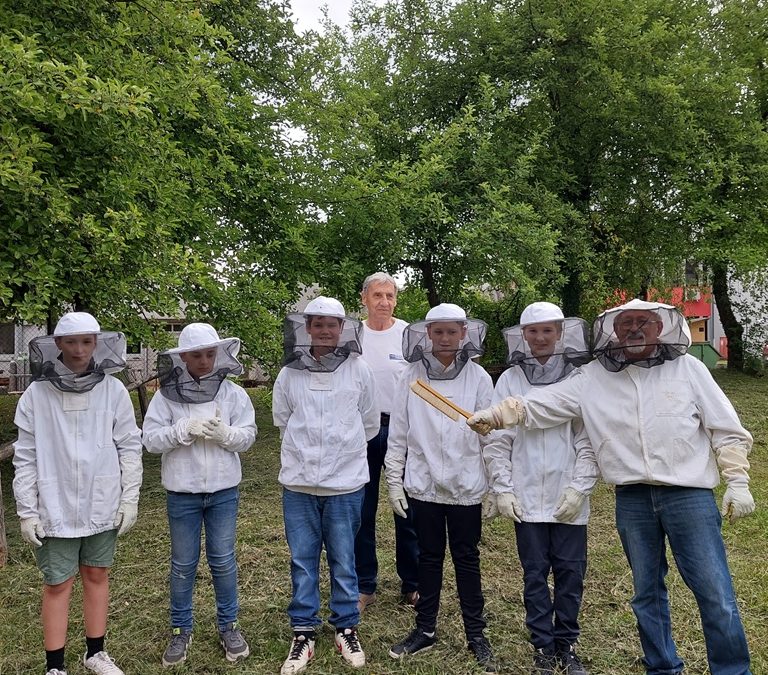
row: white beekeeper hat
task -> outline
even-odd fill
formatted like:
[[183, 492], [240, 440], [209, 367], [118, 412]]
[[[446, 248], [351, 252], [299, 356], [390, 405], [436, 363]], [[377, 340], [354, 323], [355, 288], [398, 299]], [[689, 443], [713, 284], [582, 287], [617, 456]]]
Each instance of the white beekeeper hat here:
[[319, 316], [327, 316], [345, 319], [346, 315], [345, 310], [341, 302], [334, 298], [323, 296], [319, 296], [309, 302], [303, 312], [304, 315]]
[[540, 323], [545, 323], [557, 321], [563, 321], [565, 317], [559, 306], [549, 302], [542, 301], [529, 304], [523, 311], [521, 315], [519, 325], [523, 326]]
[[179, 335], [177, 348], [170, 349], [165, 353], [172, 354], [189, 351], [193, 351], [215, 347], [225, 347], [230, 356], [236, 356], [240, 348], [240, 339], [234, 337], [230, 338], [220, 339], [218, 334], [214, 327], [206, 323], [191, 323], [184, 327]]
[[57, 337], [67, 335], [89, 334], [100, 333], [101, 331], [98, 321], [90, 314], [86, 312], [70, 312], [63, 315], [59, 320], [54, 330], [53, 335]]
[[[287, 368], [317, 372], [333, 372], [350, 357], [358, 358], [362, 351], [362, 323], [358, 320], [346, 315], [342, 303], [333, 297], [319, 296], [309, 302], [302, 312], [291, 312], [286, 316], [283, 327], [284, 335], [284, 364]], [[308, 318], [315, 316], [323, 316], [337, 318], [341, 323], [341, 329], [336, 347], [330, 352], [323, 355], [316, 359], [312, 352], [312, 339], [308, 332]]]
[[427, 313], [424, 321], [428, 322], [441, 321], [467, 321], [466, 311], [456, 304], [448, 303], [441, 303], [430, 309]]

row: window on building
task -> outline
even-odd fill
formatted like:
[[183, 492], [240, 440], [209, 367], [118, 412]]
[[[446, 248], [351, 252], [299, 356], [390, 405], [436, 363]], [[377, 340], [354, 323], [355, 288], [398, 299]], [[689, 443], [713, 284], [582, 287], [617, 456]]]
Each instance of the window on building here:
[[0, 323], [0, 354], [15, 354], [15, 343], [14, 339], [15, 333], [15, 325], [12, 323]]

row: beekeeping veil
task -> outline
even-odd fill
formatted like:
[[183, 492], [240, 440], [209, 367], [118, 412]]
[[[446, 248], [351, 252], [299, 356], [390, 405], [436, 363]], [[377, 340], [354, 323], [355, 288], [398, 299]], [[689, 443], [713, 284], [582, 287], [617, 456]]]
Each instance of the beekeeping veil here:
[[[48, 381], [60, 391], [79, 393], [91, 391], [108, 374], [119, 372], [126, 366], [126, 338], [121, 332], [102, 332], [98, 323], [91, 314], [84, 312], [71, 312], [62, 316], [51, 335], [34, 338], [29, 345], [30, 369], [34, 380]], [[85, 371], [77, 373], [70, 370], [65, 364], [60, 346], [62, 337], [77, 335], [96, 335], [96, 343], [94, 351]]]
[[[304, 311], [288, 314], [284, 323], [284, 367], [315, 372], [333, 372], [349, 357], [358, 357], [362, 351], [362, 322], [346, 315], [343, 305], [336, 299], [323, 296], [319, 296], [308, 303]], [[313, 346], [313, 339], [308, 330], [313, 317], [329, 317], [338, 320], [338, 336], [334, 334], [329, 345], [322, 345], [323, 338], [316, 338]]]
[[[424, 320], [409, 324], [403, 334], [403, 356], [409, 362], [422, 362], [426, 369], [429, 379], [438, 380], [447, 380], [456, 378], [470, 359], [484, 353], [483, 343], [487, 330], [487, 325], [481, 320], [467, 318], [465, 311], [459, 306], [449, 303], [442, 303], [430, 309]], [[430, 335], [430, 325], [443, 322], [458, 323], [464, 333], [459, 342], [452, 363], [445, 367], [434, 354], [435, 346]]]
[[608, 310], [599, 316], [594, 323], [594, 355], [608, 371], [617, 372], [631, 365], [649, 368], [677, 358], [686, 353], [691, 343], [690, 330], [684, 317], [675, 307], [667, 304], [634, 299], [624, 304]]
[[[207, 403], [213, 400], [217, 394], [224, 379], [230, 375], [240, 375], [244, 370], [237, 358], [240, 348], [240, 340], [234, 337], [221, 339], [212, 325], [205, 323], [192, 323], [183, 328], [179, 336], [177, 347], [160, 353], [157, 360], [158, 375], [161, 395], [176, 403], [196, 404]], [[186, 353], [207, 350], [216, 349], [212, 371], [199, 377], [194, 377], [189, 371], [183, 357]]]
[[[588, 329], [586, 322], [579, 318], [565, 318], [561, 310], [557, 305], [547, 302], [536, 302], [527, 306], [521, 315], [520, 324], [504, 330], [503, 334], [507, 343], [508, 353], [507, 363], [511, 366], [519, 366], [530, 383], [535, 386], [551, 384], [563, 379], [575, 368], [590, 360]], [[557, 335], [554, 344], [536, 348], [535, 338], [527, 328], [538, 324], [554, 324], [557, 330]], [[528, 340], [535, 341], [533, 350]], [[539, 358], [546, 358], [543, 364]]]

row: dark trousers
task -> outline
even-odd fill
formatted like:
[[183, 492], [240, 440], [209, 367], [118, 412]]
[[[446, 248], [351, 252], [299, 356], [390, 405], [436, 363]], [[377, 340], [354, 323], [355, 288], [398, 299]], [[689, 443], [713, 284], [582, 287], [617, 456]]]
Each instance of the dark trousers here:
[[[557, 523], [537, 523], [524, 522], [515, 524], [518, 552], [524, 575], [524, 600], [526, 611], [526, 623], [531, 635], [531, 642], [536, 649], [553, 647], [565, 650], [577, 640], [580, 632], [578, 618], [583, 592], [583, 582], [586, 571], [587, 537], [586, 525], [573, 525]], [[554, 594], [550, 594], [548, 578], [551, 571], [554, 582]]]
[[483, 615], [484, 601], [481, 586], [479, 551], [478, 546], [481, 534], [481, 505], [466, 506], [441, 504], [410, 499], [420, 546], [419, 567], [419, 600], [416, 607], [417, 615], [416, 625], [422, 630], [429, 633], [435, 631], [436, 627], [443, 576], [443, 568], [446, 546], [446, 533], [455, 572], [457, 590], [467, 639], [481, 636], [486, 625]]
[[[361, 519], [361, 525], [355, 540], [355, 555], [359, 589], [360, 593], [371, 594], [375, 592], [377, 587], [378, 565], [376, 550], [376, 516], [379, 499], [380, 479], [387, 447], [388, 431], [388, 418], [384, 416], [378, 435], [368, 442], [367, 453], [370, 479], [365, 488]], [[418, 589], [418, 562], [419, 552], [418, 541], [413, 522], [412, 509], [408, 508], [406, 519], [394, 515], [396, 568], [401, 581], [401, 593], [409, 593]]]

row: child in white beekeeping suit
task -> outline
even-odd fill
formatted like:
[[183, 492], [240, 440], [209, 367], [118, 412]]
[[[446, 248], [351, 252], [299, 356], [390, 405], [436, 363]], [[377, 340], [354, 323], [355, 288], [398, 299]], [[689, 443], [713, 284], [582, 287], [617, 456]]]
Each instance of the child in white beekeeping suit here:
[[235, 545], [240, 482], [242, 473], [239, 454], [249, 450], [257, 433], [253, 404], [244, 389], [226, 378], [243, 372], [237, 357], [241, 344], [238, 338], [220, 339], [215, 329], [207, 323], [191, 323], [180, 332], [177, 348], [161, 353], [158, 357], [159, 392], [151, 400], [143, 426], [143, 442], [149, 452], [162, 454], [161, 480], [167, 492], [167, 508], [171, 543], [170, 601], [171, 639], [162, 656], [163, 666], [174, 666], [186, 660], [192, 638], [193, 622], [193, 591], [200, 554], [202, 529], [204, 525], [206, 554], [215, 593], [219, 641], [229, 662], [248, 657], [249, 647], [238, 625], [239, 610]]
[[113, 562], [117, 538], [135, 525], [142, 474], [140, 434], [130, 398], [123, 384], [109, 375], [125, 367], [126, 340], [122, 333], [102, 332], [94, 316], [84, 312], [69, 312], [60, 319], [52, 335], [32, 339], [29, 358], [34, 380], [18, 401], [15, 419], [19, 434], [14, 450], [15, 476], [13, 486], [23, 539], [34, 546], [37, 563], [43, 575], [42, 619], [47, 675], [66, 675], [64, 656], [70, 596], [78, 570], [82, 580], [86, 643], [83, 665], [92, 672], [115, 675], [123, 673], [104, 649], [109, 595], [108, 571]]
[[456, 583], [468, 647], [476, 660], [488, 672], [496, 672], [492, 649], [485, 635], [484, 600], [481, 587], [479, 549], [482, 521], [482, 500], [488, 488], [480, 446], [486, 441], [468, 430], [463, 420], [454, 421], [411, 391], [410, 384], [418, 379], [427, 380], [429, 384], [456, 405], [468, 411], [490, 403], [493, 389], [491, 377], [471, 358], [483, 353], [482, 343], [487, 329], [485, 322], [467, 318], [465, 311], [457, 305], [444, 303], [430, 309], [425, 319], [409, 325], [404, 331], [403, 356], [410, 362], [397, 383], [390, 421], [389, 445], [385, 463], [390, 502], [395, 513], [404, 517], [407, 509], [413, 509], [420, 553], [418, 567], [419, 600], [416, 605], [416, 627], [388, 651], [392, 658], [403, 658], [432, 648], [437, 640], [436, 630], [442, 582], [446, 542], [449, 546], [456, 576]]
[[361, 322], [346, 316], [342, 304], [336, 299], [321, 296], [310, 301], [303, 312], [289, 314], [285, 321], [285, 364], [276, 379], [273, 391], [273, 419], [281, 434], [281, 466], [278, 478], [283, 487], [283, 509], [286, 537], [291, 557], [292, 598], [288, 610], [293, 635], [288, 655], [281, 668], [281, 675], [292, 675], [304, 671], [314, 655], [317, 628], [320, 624], [320, 556], [324, 545], [330, 574], [329, 622], [334, 626], [336, 648], [347, 665], [358, 669], [366, 664], [359, 637], [358, 581], [355, 566], [354, 543], [360, 524], [365, 485], [368, 481], [367, 442], [378, 433], [380, 420], [372, 371], [360, 355]]
[[[573, 476], [579, 449], [590, 446], [579, 419], [546, 429], [507, 429], [494, 432], [483, 451], [490, 483], [490, 499], [495, 500], [499, 514], [514, 520], [518, 553], [523, 570], [526, 621], [534, 651], [532, 674], [551, 675], [559, 668], [570, 675], [586, 675], [586, 671], [574, 648], [580, 632], [578, 617], [586, 568], [589, 503], [578, 495], [591, 493], [597, 477], [596, 470], [574, 482]], [[533, 388], [542, 388], [569, 377], [574, 368], [589, 360], [588, 331], [586, 323], [578, 318], [565, 318], [559, 307], [549, 302], [535, 302], [524, 308], [518, 325], [503, 331], [508, 347], [508, 363], [512, 366], [501, 375], [494, 390], [493, 403], [510, 396], [525, 395]], [[549, 584], [550, 572], [553, 579], [553, 591]]]

